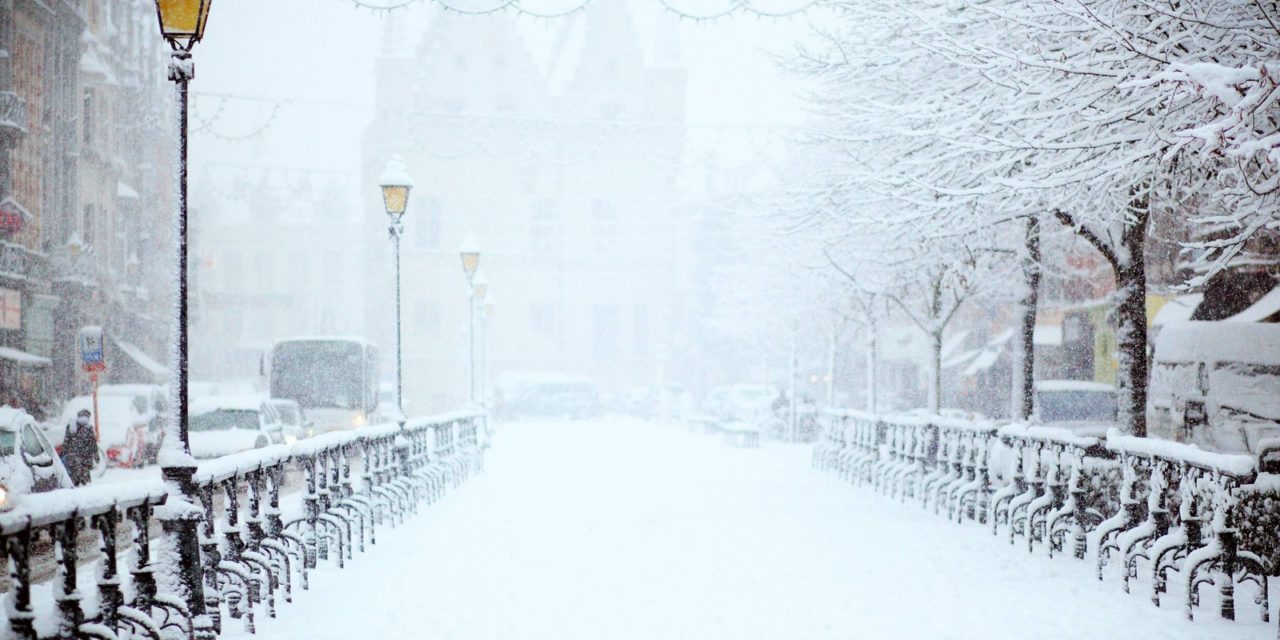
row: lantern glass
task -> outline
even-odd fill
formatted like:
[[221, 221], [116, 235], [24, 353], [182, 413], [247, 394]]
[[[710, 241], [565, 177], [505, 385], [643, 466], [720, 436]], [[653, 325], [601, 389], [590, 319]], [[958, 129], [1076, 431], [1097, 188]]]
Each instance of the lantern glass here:
[[406, 209], [410, 187], [403, 185], [381, 185], [384, 202], [385, 211], [390, 215], [397, 218], [403, 215]]
[[474, 286], [473, 291], [473, 296], [476, 301], [484, 301], [487, 291], [487, 284], [479, 283]]
[[480, 256], [479, 252], [461, 252], [461, 259], [464, 271], [469, 278], [474, 275], [478, 268]]
[[202, 38], [212, 0], [156, 0], [156, 4], [162, 35], [174, 45], [187, 50]]

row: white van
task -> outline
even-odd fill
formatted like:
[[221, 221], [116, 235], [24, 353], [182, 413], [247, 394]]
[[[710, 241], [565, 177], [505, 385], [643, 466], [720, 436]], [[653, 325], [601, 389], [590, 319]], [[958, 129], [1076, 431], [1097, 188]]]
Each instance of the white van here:
[[1151, 436], [1196, 444], [1207, 450], [1242, 453], [1259, 453], [1262, 439], [1280, 436], [1280, 324], [1251, 322], [1215, 321], [1211, 322], [1175, 322], [1164, 327], [1155, 341], [1148, 401], [1148, 431]]

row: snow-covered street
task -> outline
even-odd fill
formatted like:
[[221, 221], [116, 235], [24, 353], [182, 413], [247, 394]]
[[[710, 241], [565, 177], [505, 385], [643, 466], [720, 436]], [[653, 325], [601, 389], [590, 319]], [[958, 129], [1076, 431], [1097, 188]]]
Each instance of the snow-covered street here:
[[[1028, 555], [975, 525], [957, 525], [810, 469], [808, 446], [770, 444], [755, 450], [726, 448], [718, 438], [632, 420], [502, 424], [489, 455], [486, 472], [403, 527], [380, 530], [377, 545], [342, 571], [327, 566], [313, 576], [310, 592], [299, 593], [276, 620], [259, 620], [259, 638], [433, 637], [466, 639], [791, 638], [1009, 638], [1241, 639], [1270, 637], [1270, 627], [1252, 619], [1230, 623], [1205, 610], [1190, 624], [1177, 607], [1154, 608], [1142, 594], [1124, 595], [1117, 581], [1097, 582], [1090, 563]], [[227, 621], [231, 635], [239, 638], [237, 621]]]

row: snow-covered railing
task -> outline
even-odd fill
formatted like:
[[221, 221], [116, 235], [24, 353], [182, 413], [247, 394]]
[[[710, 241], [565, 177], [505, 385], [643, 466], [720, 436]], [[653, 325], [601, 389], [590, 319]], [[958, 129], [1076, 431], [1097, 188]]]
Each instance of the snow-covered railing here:
[[[123, 631], [156, 638], [174, 617], [185, 623], [185, 604], [158, 593], [153, 571], [149, 531], [153, 507], [166, 501], [166, 488], [157, 480], [57, 490], [35, 496], [25, 496], [13, 510], [0, 515], [0, 542], [8, 559], [10, 582], [6, 606], [11, 636], [24, 639], [46, 636], [52, 630], [60, 637], [114, 637]], [[56, 562], [55, 605], [51, 621], [38, 627], [32, 597], [33, 548], [43, 544], [46, 538], [52, 542], [53, 554], [43, 554]], [[100, 554], [97, 586], [97, 614], [88, 618], [82, 608], [77, 569], [80, 549], [77, 541], [87, 526], [97, 534]], [[129, 522], [133, 541], [131, 579], [133, 597], [126, 605], [117, 542], [120, 525]]]
[[[904, 501], [912, 499], [959, 522], [975, 521], [1007, 535], [1012, 544], [1021, 538], [1032, 552], [1039, 546], [1052, 557], [1070, 547], [1076, 558], [1093, 556], [1101, 580], [1108, 566], [1119, 563], [1125, 592], [1143, 572], [1149, 577], [1152, 601], [1158, 605], [1174, 573], [1183, 584], [1185, 613], [1191, 618], [1205, 585], [1216, 585], [1221, 617], [1235, 619], [1237, 585], [1250, 584], [1261, 617], [1268, 619], [1267, 577], [1280, 571], [1280, 476], [1261, 473], [1258, 457], [1212, 453], [1187, 444], [1123, 435], [1115, 431], [1096, 437], [1050, 426], [972, 422], [934, 416], [869, 414], [864, 412], [828, 410], [822, 415], [823, 431], [813, 455], [814, 466]], [[1263, 462], [1280, 457], [1276, 450], [1262, 455]]]
[[[202, 567], [205, 611], [214, 634], [224, 631], [224, 618], [241, 619], [246, 631], [254, 632], [256, 615], [275, 617], [277, 604], [292, 601], [294, 583], [307, 590], [309, 571], [331, 558], [339, 568], [374, 541], [376, 526], [400, 523], [424, 504], [431, 504], [483, 466], [480, 434], [487, 416], [469, 412], [415, 419], [403, 426], [386, 424], [321, 435], [286, 446], [273, 446], [202, 462], [193, 478], [201, 505], [190, 515], [200, 520], [200, 548], [174, 551], [183, 565]], [[166, 503], [167, 487], [159, 480], [78, 488], [27, 496], [10, 512], [0, 514], [0, 539], [9, 559], [11, 582], [7, 609], [9, 630], [17, 638], [94, 638], [191, 636], [194, 624], [185, 604], [157, 591], [149, 531], [153, 507]], [[59, 570], [51, 613], [32, 604], [32, 566], [43, 535], [52, 539]], [[83, 597], [76, 579], [76, 539], [87, 521], [102, 539], [95, 599]], [[118, 567], [116, 535], [123, 518], [133, 524], [132, 565], [127, 581]], [[301, 504], [282, 504], [282, 492], [301, 476]], [[37, 620], [37, 615], [47, 613], [50, 620]], [[126, 606], [124, 594], [133, 594]]]

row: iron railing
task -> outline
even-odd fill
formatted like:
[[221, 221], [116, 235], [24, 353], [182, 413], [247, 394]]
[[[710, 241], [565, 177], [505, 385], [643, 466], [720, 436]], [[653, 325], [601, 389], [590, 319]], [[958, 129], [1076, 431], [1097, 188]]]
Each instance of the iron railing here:
[[1217, 586], [1220, 617], [1236, 619], [1236, 586], [1251, 583], [1262, 621], [1269, 621], [1268, 576], [1280, 575], [1280, 476], [1259, 473], [1259, 459], [1252, 456], [1210, 453], [1187, 444], [1121, 435], [1114, 430], [1097, 438], [1050, 426], [1007, 425], [933, 417], [880, 415], [855, 411], [828, 410], [823, 415], [822, 434], [813, 451], [813, 466], [903, 501], [915, 501], [958, 522], [975, 521], [1031, 551], [1093, 559], [1101, 581], [1116, 564], [1126, 593], [1145, 575], [1151, 601], [1158, 606], [1175, 576], [1182, 584], [1184, 612], [1191, 620], [1206, 586]]
[[[27, 497], [11, 511], [0, 515], [0, 539], [10, 567], [8, 619], [10, 635], [23, 639], [52, 638], [193, 637], [206, 628], [219, 635], [232, 620], [239, 620], [245, 630], [254, 633], [259, 616], [276, 617], [279, 605], [292, 601], [294, 589], [308, 589], [308, 573], [327, 560], [340, 567], [375, 541], [377, 527], [398, 524], [484, 467], [478, 434], [487, 417], [477, 413], [460, 413], [408, 421], [403, 428], [393, 423], [322, 435], [287, 446], [277, 445], [203, 462], [194, 477], [201, 503], [186, 516], [200, 520], [200, 545], [192, 558], [175, 549], [158, 549], [164, 539], [153, 530], [154, 510], [177, 507], [167, 503], [168, 490], [161, 480], [129, 482], [62, 490]], [[203, 601], [208, 619], [194, 621], [185, 602], [165, 595], [164, 585], [172, 576], [156, 575], [165, 566], [203, 566]], [[99, 539], [97, 582], [88, 598], [76, 578], [83, 532], [93, 530]], [[55, 558], [57, 575], [52, 585], [38, 584], [31, 573], [41, 559]], [[32, 590], [48, 587], [52, 592], [53, 609], [42, 608]], [[300, 500], [285, 500], [284, 490], [301, 482]], [[159, 554], [179, 553], [176, 563], [157, 563]], [[130, 566], [126, 572], [120, 562], [123, 549], [129, 549]], [[120, 528], [128, 523], [128, 543], [123, 545]]]

